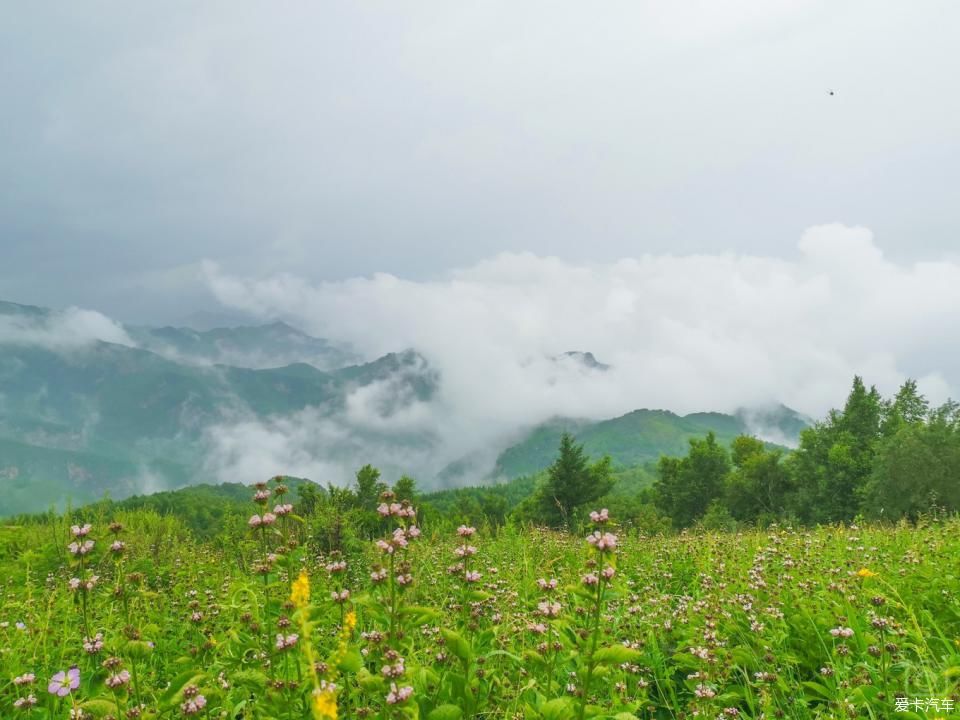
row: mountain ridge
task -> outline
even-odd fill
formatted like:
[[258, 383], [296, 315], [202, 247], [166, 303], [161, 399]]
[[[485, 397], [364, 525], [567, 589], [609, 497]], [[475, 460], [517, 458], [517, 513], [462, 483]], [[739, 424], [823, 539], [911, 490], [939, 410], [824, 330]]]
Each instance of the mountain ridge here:
[[[0, 495], [0, 515], [45, 507], [51, 502], [89, 501], [108, 493], [119, 498], [147, 487], [160, 490], [227, 475], [238, 467], [238, 450], [279, 446], [269, 465], [285, 465], [292, 451], [307, 454], [297, 467], [271, 467], [268, 472], [303, 469], [323, 483], [325, 463], [338, 463], [345, 480], [347, 467], [373, 461], [389, 473], [410, 471], [410, 457], [431, 458], [440, 442], [436, 425], [416, 423], [417, 413], [431, 412], [444, 378], [418, 350], [411, 348], [328, 370], [302, 360], [279, 366], [249, 367], [195, 360], [202, 354], [211, 361], [216, 343], [229, 336], [234, 348], [250, 350], [272, 332], [309, 339], [309, 348], [340, 346], [335, 342], [309, 337], [281, 320], [261, 326], [197, 331], [169, 326], [153, 330], [119, 325], [92, 311], [60, 311], [0, 301], [0, 478], [8, 492]], [[597, 420], [557, 417], [517, 431], [510, 442], [477, 448], [442, 468], [428, 464], [421, 484], [438, 488], [508, 479], [540, 472], [552, 462], [561, 433], [571, 431], [593, 456], [610, 454], [618, 468], [641, 467], [663, 454], [682, 454], [690, 438], [714, 431], [723, 442], [766, 425], [775, 429], [774, 436], [795, 439], [804, 422], [799, 414], [782, 406], [774, 409], [680, 415], [667, 410], [637, 409], [617, 417]], [[141, 337], [177, 337], [187, 350], [192, 337], [202, 344], [191, 361], [161, 348], [144, 347], [123, 334], [132, 329]], [[570, 351], [553, 358], [599, 376], [610, 368], [588, 351]], [[286, 438], [300, 434], [302, 444], [287, 452]], [[90, 338], [94, 332], [122, 342]]]

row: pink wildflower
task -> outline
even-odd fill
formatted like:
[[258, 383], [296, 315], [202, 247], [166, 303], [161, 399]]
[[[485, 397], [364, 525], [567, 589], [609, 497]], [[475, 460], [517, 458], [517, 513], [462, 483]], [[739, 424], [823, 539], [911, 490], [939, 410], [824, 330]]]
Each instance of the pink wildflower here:
[[286, 636], [278, 633], [276, 636], [276, 641], [275, 645], [276, 649], [281, 651], [286, 650], [294, 646], [298, 640], [298, 634], [291, 634]]
[[128, 670], [123, 670], [118, 673], [108, 676], [105, 682], [106, 686], [111, 689], [115, 689], [123, 686], [129, 683], [131, 676]]
[[606, 523], [609, 519], [608, 508], [604, 508], [598, 512], [593, 510], [590, 514], [591, 521], [595, 523], [600, 524]]
[[386, 703], [392, 705], [402, 703], [412, 696], [413, 692], [413, 688], [410, 686], [406, 686], [398, 688], [395, 683], [391, 683], [390, 690], [386, 698]]
[[537, 580], [538, 587], [543, 591], [550, 591], [555, 590], [558, 586], [558, 581], [554, 578], [552, 578], [548, 581], [542, 578], [541, 578]]
[[587, 537], [587, 542], [594, 546], [599, 552], [611, 551], [617, 547], [617, 538], [614, 534], [606, 532], [601, 534], [598, 530]]

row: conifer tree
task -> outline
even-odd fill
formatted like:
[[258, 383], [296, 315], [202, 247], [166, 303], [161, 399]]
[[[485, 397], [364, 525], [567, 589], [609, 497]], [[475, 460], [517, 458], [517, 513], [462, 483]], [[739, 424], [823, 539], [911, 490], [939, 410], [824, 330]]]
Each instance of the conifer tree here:
[[538, 493], [538, 505], [541, 517], [549, 526], [570, 528], [577, 508], [593, 502], [608, 492], [613, 484], [610, 458], [607, 456], [591, 465], [582, 444], [578, 445], [570, 433], [564, 433], [561, 438], [557, 458], [547, 471], [547, 480]]

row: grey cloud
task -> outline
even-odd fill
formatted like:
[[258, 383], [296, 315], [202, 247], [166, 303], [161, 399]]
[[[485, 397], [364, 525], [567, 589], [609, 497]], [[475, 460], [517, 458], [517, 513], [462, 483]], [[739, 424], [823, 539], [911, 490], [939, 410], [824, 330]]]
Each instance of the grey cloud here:
[[960, 211], [951, 194], [958, 183], [960, 95], [947, 91], [960, 69], [960, 54], [953, 37], [960, 6], [936, 0], [905, 3], [867, 1], [613, 2], [599, 8], [575, 2], [405, 3], [402, 8], [349, 2], [266, 4], [123, 3], [103, 0], [79, 4], [37, 2], [21, 5], [0, 28], [0, 88], [6, 109], [0, 122], [0, 223], [3, 229], [0, 295], [25, 302], [93, 307], [126, 321], [164, 321], [212, 301], [194, 273], [199, 259], [214, 258], [233, 274], [267, 276], [293, 269], [313, 282], [383, 271], [420, 281], [507, 251], [562, 256], [572, 263], [605, 262], [649, 252], [747, 252], [785, 256], [794, 249], [787, 239], [812, 222], [834, 219], [869, 225], [899, 260], [953, 250]]

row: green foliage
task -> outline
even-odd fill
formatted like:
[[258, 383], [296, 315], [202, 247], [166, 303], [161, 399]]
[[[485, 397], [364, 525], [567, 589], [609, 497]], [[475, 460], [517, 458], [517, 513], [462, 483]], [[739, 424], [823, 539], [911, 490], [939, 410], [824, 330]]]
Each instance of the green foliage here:
[[876, 444], [880, 436], [882, 405], [879, 394], [874, 387], [868, 391], [860, 377], [855, 377], [852, 388], [842, 411], [832, 411], [826, 420], [801, 433], [800, 447], [791, 457], [790, 470], [798, 491], [795, 506], [798, 517], [804, 522], [829, 522], [852, 519], [859, 511], [860, 494], [871, 472]]
[[393, 492], [397, 501], [401, 502], [405, 500], [409, 502], [413, 502], [417, 499], [418, 495], [416, 480], [409, 476], [404, 474], [396, 481], [392, 487]]
[[[861, 515], [878, 519], [917, 519], [924, 514], [960, 511], [960, 487], [955, 480], [960, 474], [960, 407], [952, 401], [932, 410], [912, 379], [905, 382], [892, 400], [884, 401], [875, 388], [867, 389], [861, 378], [856, 376], [842, 410], [832, 410], [824, 420], [802, 431], [798, 449], [790, 454], [750, 436], [738, 436], [731, 445], [729, 466], [724, 458], [725, 450], [708, 435], [705, 441], [693, 440], [686, 457], [662, 457], [657, 467], [659, 478], [654, 487], [657, 506], [679, 527], [687, 527], [702, 516], [704, 524], [714, 528], [731, 527], [731, 521], [764, 524], [781, 520], [809, 524], [851, 521]], [[709, 505], [712, 511], [710, 519], [703, 516]]]
[[609, 454], [615, 467], [639, 467], [658, 460], [661, 455], [681, 455], [687, 450], [689, 440], [713, 432], [720, 444], [728, 444], [739, 435], [747, 433], [754, 422], [774, 430], [786, 438], [794, 439], [807, 424], [796, 412], [782, 406], [765, 412], [750, 413], [739, 411], [733, 415], [718, 413], [695, 413], [683, 416], [664, 410], [639, 409], [616, 418], [597, 422], [564, 418], [553, 419], [533, 429], [524, 440], [501, 453], [497, 460], [494, 476], [510, 478], [539, 473], [553, 462], [558, 445], [564, 432], [574, 435], [590, 457], [599, 458]]
[[726, 478], [724, 501], [732, 517], [741, 521], [751, 521], [761, 518], [774, 519], [784, 517], [793, 494], [792, 480], [782, 461], [782, 451], [778, 449], [769, 449], [760, 441], [750, 436], [741, 436], [734, 440], [731, 450], [733, 469]]
[[703, 515], [700, 519], [700, 523], [705, 530], [712, 531], [724, 531], [731, 532], [736, 530], [737, 523], [727, 507], [720, 499], [715, 499], [710, 504]]
[[869, 480], [863, 490], [863, 509], [867, 515], [877, 518], [896, 518], [904, 516], [915, 520], [923, 513], [933, 511], [954, 511], [960, 508], [960, 483], [956, 482], [960, 474], [960, 407], [951, 402], [932, 412], [917, 402], [914, 413], [902, 413], [894, 403], [895, 421], [878, 445]]
[[726, 476], [730, 469], [730, 459], [728, 451], [718, 443], [715, 435], [711, 432], [703, 439], [690, 439], [688, 456], [681, 458], [662, 457], [658, 465], [658, 479], [654, 487], [657, 506], [670, 516], [678, 527], [685, 527], [702, 517], [711, 503], [722, 495]]
[[380, 482], [381, 471], [367, 463], [356, 472], [356, 495], [359, 508], [366, 511], [375, 512], [380, 500], [380, 496], [387, 487], [385, 483]]
[[571, 527], [578, 509], [593, 502], [607, 493], [613, 485], [610, 457], [604, 457], [591, 465], [582, 445], [578, 445], [570, 433], [562, 433], [557, 458], [548, 469], [546, 481], [538, 488], [536, 503], [539, 519], [551, 527]]

